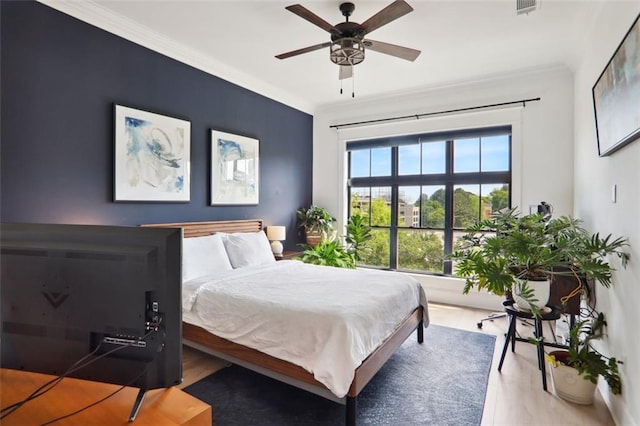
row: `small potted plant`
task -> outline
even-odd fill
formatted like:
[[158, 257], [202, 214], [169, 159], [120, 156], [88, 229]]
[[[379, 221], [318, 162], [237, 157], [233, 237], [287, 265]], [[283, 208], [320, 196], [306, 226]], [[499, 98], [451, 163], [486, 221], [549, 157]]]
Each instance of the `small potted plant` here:
[[519, 307], [529, 309], [536, 315], [548, 301], [550, 280], [555, 276], [572, 276], [577, 278], [575, 286], [581, 286], [584, 279], [595, 280], [608, 287], [611, 283], [613, 269], [606, 259], [607, 255], [616, 254], [625, 267], [630, 255], [623, 250], [627, 244], [626, 239], [620, 238], [613, 239], [610, 234], [602, 239], [598, 233], [590, 234], [581, 226], [581, 221], [567, 216], [549, 219], [540, 214], [520, 216], [514, 208], [497, 214], [468, 228], [458, 243], [458, 248], [450, 257], [456, 264], [456, 274], [466, 279], [464, 294], [468, 293], [472, 288], [483, 289], [498, 295], [513, 295]]
[[307, 208], [299, 208], [296, 212], [298, 227], [304, 230], [307, 243], [312, 246], [316, 245], [325, 238], [328, 237], [333, 228], [333, 224], [336, 219], [325, 209], [318, 206], [312, 205]]
[[352, 269], [356, 267], [356, 262], [362, 259], [362, 251], [366, 250], [365, 243], [373, 238], [371, 234], [371, 229], [366, 222], [364, 217], [358, 214], [355, 214], [350, 217], [346, 227], [346, 234], [344, 237], [346, 245], [341, 244], [336, 238], [323, 238], [316, 246], [310, 246], [304, 251], [299, 259], [306, 263], [310, 263], [319, 265], [339, 267]]
[[593, 403], [596, 386], [600, 375], [607, 382], [613, 394], [620, 394], [622, 390], [621, 380], [618, 369], [618, 362], [614, 357], [609, 358], [592, 348], [590, 341], [603, 337], [606, 324], [603, 313], [595, 313], [591, 318], [580, 321], [570, 330], [569, 349], [552, 351], [546, 357], [549, 364], [556, 394], [562, 398], [575, 403], [588, 405]]
[[354, 269], [356, 268], [354, 253], [347, 250], [337, 239], [323, 238], [318, 244], [311, 246], [304, 250], [299, 258], [302, 262], [318, 265]]

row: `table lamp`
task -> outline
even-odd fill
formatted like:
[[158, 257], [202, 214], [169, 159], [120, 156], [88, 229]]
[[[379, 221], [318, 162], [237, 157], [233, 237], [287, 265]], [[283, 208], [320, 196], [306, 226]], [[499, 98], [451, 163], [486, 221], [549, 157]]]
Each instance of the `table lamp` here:
[[286, 240], [286, 226], [268, 226], [266, 234], [267, 234], [267, 239], [271, 241], [271, 246], [273, 254], [277, 257], [282, 257], [283, 250], [283, 246], [280, 241]]

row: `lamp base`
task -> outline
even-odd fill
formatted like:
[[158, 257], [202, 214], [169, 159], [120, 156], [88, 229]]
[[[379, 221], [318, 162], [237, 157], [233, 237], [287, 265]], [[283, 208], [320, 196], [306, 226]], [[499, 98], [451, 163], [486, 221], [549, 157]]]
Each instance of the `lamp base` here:
[[281, 242], [276, 240], [271, 242], [271, 248], [274, 255], [274, 256], [278, 257], [282, 257], [283, 253], [283, 246]]

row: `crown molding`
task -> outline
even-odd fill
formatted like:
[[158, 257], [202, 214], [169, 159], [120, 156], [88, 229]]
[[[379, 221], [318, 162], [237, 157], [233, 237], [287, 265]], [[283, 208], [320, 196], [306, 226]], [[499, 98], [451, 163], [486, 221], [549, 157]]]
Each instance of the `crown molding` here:
[[[349, 111], [357, 111], [359, 107], [365, 107], [373, 103], [386, 103], [397, 102], [406, 103], [411, 101], [429, 97], [435, 97], [457, 91], [476, 88], [489, 85], [496, 85], [515, 78], [527, 79], [540, 78], [546, 78], [552, 75], [573, 75], [573, 71], [565, 65], [560, 63], [556, 63], [538, 66], [485, 75], [480, 75], [473, 79], [444, 81], [432, 86], [423, 86], [407, 89], [403, 91], [376, 95], [368, 97], [362, 97], [352, 102], [352, 107]], [[338, 107], [342, 104], [337, 103], [325, 104], [317, 109], [316, 113], [331, 113], [338, 110], [341, 115], [344, 112]]]
[[302, 111], [312, 114], [316, 106], [251, 76], [240, 70], [231, 67], [206, 55], [199, 51], [177, 42], [135, 21], [113, 12], [103, 7], [91, 0], [38, 0], [40, 3], [118, 36], [212, 75]]

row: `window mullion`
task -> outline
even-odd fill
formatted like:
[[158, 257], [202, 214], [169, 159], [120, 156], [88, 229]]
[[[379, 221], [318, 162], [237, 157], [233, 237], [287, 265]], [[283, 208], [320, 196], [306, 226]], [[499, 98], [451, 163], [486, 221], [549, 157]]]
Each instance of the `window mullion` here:
[[[447, 140], [446, 145], [446, 162], [445, 169], [446, 173], [445, 194], [445, 209], [444, 244], [444, 253], [445, 257], [452, 252], [453, 240], [453, 223], [454, 203], [453, 198], [454, 177], [453, 170], [454, 148], [454, 144], [453, 140]], [[444, 261], [444, 274], [452, 274], [451, 261]]]
[[390, 232], [389, 236], [390, 248], [389, 253], [390, 257], [389, 262], [390, 269], [397, 270], [398, 260], [398, 208], [399, 196], [398, 179], [399, 161], [399, 150], [397, 146], [391, 149], [391, 172], [393, 184], [391, 186], [391, 221], [389, 231]]

